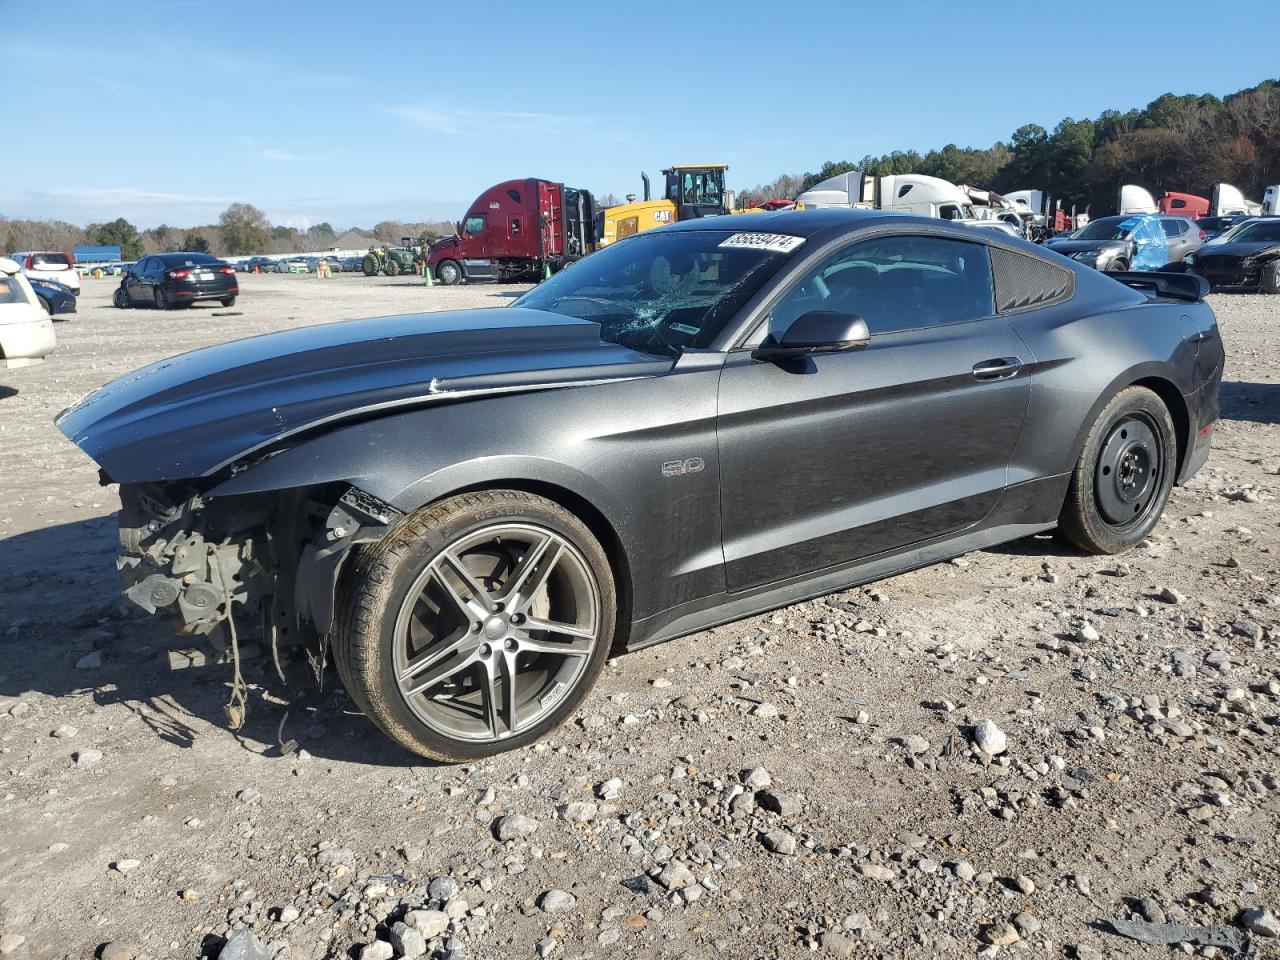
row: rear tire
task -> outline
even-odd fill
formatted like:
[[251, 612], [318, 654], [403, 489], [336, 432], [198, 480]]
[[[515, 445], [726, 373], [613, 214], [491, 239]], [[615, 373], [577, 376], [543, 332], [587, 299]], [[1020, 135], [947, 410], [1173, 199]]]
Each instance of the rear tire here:
[[1260, 285], [1261, 292], [1268, 294], [1280, 294], [1280, 260], [1262, 266]]
[[378, 263], [375, 257], [371, 255], [367, 255], [362, 262], [362, 268], [364, 275], [369, 277], [376, 276], [379, 271]]
[[460, 283], [463, 277], [461, 266], [456, 261], [450, 260], [444, 260], [439, 263], [436, 268], [436, 277], [439, 282], [444, 285], [456, 285]]
[[392, 277], [398, 276], [400, 272], [399, 264], [393, 259], [389, 258], [386, 263], [385, 270], [387, 276]]
[[[437, 760], [464, 763], [532, 743], [559, 725], [581, 704], [603, 667], [615, 635], [616, 597], [609, 561], [597, 540], [579, 519], [551, 500], [519, 491], [494, 490], [456, 496], [426, 507], [406, 519], [382, 542], [358, 549], [339, 586], [333, 651], [339, 675], [350, 697], [385, 734], [409, 751]], [[459, 575], [460, 563], [471, 582]]]
[[1167, 407], [1155, 393], [1143, 387], [1132, 386], [1120, 391], [1105, 407], [1089, 432], [1074, 470], [1059, 521], [1061, 530], [1078, 548], [1094, 554], [1114, 554], [1129, 549], [1146, 537], [1158, 522], [1167, 503], [1177, 467], [1175, 428]]
[[154, 303], [156, 308], [162, 310], [166, 310], [170, 309], [170, 303], [166, 295], [162, 289], [156, 288], [153, 292]]
[[236, 296], [231, 296], [220, 300], [221, 305], [225, 308], [229, 308], [233, 306], [236, 302]]

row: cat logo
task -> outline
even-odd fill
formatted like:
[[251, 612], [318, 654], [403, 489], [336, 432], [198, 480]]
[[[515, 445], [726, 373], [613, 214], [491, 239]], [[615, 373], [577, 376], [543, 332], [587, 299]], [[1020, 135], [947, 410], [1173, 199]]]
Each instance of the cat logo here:
[[662, 464], [661, 472], [663, 477], [674, 477], [701, 472], [706, 467], [703, 458], [693, 457], [682, 460], [667, 461]]

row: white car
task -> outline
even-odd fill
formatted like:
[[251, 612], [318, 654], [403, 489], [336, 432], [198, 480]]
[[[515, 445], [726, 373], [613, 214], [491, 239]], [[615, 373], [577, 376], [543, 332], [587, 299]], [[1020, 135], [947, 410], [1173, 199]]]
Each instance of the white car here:
[[0, 367], [12, 368], [38, 363], [54, 350], [56, 341], [52, 319], [44, 310], [17, 262], [8, 258], [0, 258]]
[[22, 271], [28, 278], [49, 280], [69, 286], [75, 295], [79, 297], [81, 284], [80, 273], [75, 269], [71, 259], [67, 254], [54, 251], [29, 251], [10, 254], [11, 259], [17, 262]]

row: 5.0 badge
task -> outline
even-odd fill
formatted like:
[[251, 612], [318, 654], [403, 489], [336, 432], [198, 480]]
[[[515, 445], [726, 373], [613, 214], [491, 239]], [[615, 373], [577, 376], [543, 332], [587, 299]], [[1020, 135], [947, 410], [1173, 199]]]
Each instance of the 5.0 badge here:
[[698, 457], [686, 458], [688, 459], [668, 461], [662, 464], [661, 472], [663, 477], [673, 477], [700, 472], [705, 468], [705, 461]]

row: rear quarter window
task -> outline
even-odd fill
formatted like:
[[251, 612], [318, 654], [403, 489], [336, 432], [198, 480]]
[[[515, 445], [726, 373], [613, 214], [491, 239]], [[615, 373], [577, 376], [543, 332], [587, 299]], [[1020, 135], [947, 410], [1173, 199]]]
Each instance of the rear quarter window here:
[[0, 276], [0, 305], [27, 303], [27, 299], [22, 287], [17, 280], [11, 277]]
[[996, 308], [999, 313], [1018, 312], [1069, 300], [1075, 293], [1075, 276], [1071, 270], [1043, 260], [993, 246], [990, 251], [995, 290]]

